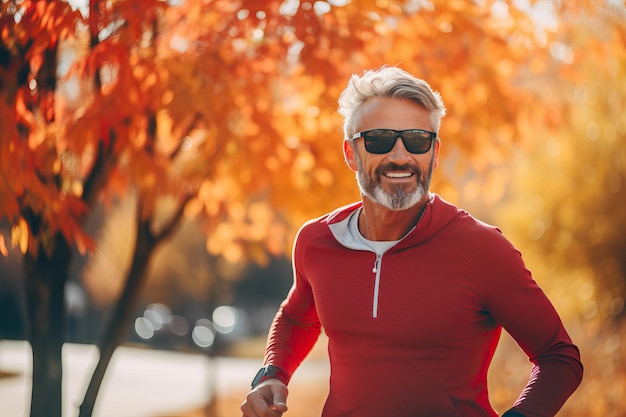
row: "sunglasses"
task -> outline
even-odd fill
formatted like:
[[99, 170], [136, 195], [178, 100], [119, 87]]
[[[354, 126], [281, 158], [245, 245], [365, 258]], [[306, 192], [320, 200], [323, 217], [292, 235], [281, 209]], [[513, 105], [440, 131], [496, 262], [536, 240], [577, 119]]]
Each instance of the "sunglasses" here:
[[365, 149], [370, 153], [375, 154], [384, 154], [390, 152], [395, 145], [397, 138], [400, 137], [407, 151], [413, 154], [423, 154], [429, 151], [433, 142], [438, 135], [434, 132], [418, 129], [399, 130], [387, 129], [376, 129], [355, 133], [351, 140], [355, 140], [361, 137], [364, 138]]

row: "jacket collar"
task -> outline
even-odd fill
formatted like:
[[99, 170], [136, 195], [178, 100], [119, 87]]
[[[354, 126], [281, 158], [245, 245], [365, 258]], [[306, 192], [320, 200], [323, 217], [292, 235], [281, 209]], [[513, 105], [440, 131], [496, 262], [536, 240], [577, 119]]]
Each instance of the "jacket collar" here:
[[[395, 247], [407, 247], [417, 245], [429, 239], [451, 222], [458, 216], [464, 212], [444, 200], [436, 194], [431, 193], [422, 217], [415, 226]], [[362, 202], [357, 202], [339, 208], [328, 215], [325, 220], [331, 232], [337, 241], [349, 249], [362, 250], [369, 250], [369, 248], [358, 242], [353, 239], [348, 231], [348, 224], [350, 217], [362, 207]]]

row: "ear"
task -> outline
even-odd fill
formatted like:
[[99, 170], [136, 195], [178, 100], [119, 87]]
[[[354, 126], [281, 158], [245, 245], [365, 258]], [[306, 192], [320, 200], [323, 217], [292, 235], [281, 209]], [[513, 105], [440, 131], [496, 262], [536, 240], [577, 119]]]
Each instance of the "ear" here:
[[439, 155], [441, 143], [441, 141], [438, 137], [434, 144], [434, 151], [433, 170], [434, 170], [438, 167]]
[[355, 172], [359, 169], [356, 160], [355, 149], [355, 145], [353, 141], [343, 140], [343, 148], [344, 158], [346, 163], [351, 170]]

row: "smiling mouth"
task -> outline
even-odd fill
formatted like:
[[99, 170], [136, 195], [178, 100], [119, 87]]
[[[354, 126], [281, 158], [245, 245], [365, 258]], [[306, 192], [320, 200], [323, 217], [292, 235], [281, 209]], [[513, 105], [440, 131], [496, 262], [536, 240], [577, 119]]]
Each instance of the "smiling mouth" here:
[[412, 172], [386, 172], [382, 174], [388, 178], [408, 178], [414, 175]]

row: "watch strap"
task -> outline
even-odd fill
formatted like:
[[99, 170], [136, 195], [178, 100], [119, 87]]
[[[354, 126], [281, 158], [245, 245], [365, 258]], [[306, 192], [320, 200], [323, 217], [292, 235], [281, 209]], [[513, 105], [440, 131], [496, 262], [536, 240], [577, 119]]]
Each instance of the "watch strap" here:
[[278, 379], [286, 385], [287, 385], [290, 379], [290, 375], [279, 367], [272, 365], [264, 366], [258, 371], [251, 384], [252, 388], [256, 387], [260, 383], [268, 379], [274, 378]]

